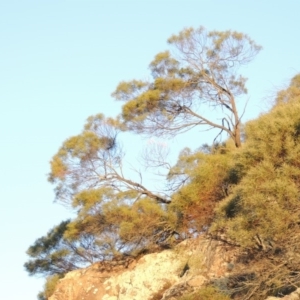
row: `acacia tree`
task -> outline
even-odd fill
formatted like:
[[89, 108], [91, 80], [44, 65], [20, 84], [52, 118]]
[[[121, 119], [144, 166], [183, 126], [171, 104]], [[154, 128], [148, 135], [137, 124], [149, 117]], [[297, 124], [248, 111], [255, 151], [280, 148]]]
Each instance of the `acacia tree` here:
[[[247, 35], [233, 31], [209, 31], [201, 27], [197, 29], [188, 28], [169, 38], [168, 43], [175, 48], [173, 52], [167, 51], [159, 53], [150, 64], [153, 80], [148, 81], [136, 80], [120, 83], [112, 95], [115, 99], [127, 102], [122, 107], [121, 118], [128, 129], [138, 133], [162, 136], [172, 136], [203, 124], [207, 129], [218, 129], [220, 134], [225, 131], [234, 142], [237, 148], [241, 146], [241, 118], [244, 113], [239, 113], [236, 102], [237, 98], [247, 92], [245, 85], [246, 79], [238, 74], [239, 67], [251, 61], [259, 51], [261, 47], [254, 43]], [[208, 112], [203, 112], [204, 107], [208, 108], [215, 116], [217, 111], [220, 119], [212, 117]]]

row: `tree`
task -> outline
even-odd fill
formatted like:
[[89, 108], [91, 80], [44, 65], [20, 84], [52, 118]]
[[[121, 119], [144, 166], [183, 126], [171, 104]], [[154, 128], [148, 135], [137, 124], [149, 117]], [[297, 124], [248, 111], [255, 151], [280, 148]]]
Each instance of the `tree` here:
[[[159, 53], [150, 64], [153, 80], [148, 81], [136, 80], [120, 83], [112, 95], [118, 100], [126, 102], [122, 108], [121, 118], [128, 129], [141, 134], [172, 136], [198, 126], [206, 126], [206, 129], [218, 129], [220, 134], [225, 131], [234, 142], [236, 147], [241, 147], [241, 120], [243, 113], [239, 113], [236, 102], [237, 98], [247, 92], [245, 85], [246, 79], [238, 74], [239, 67], [251, 61], [262, 47], [257, 45], [247, 35], [233, 31], [209, 31], [201, 27], [197, 29], [188, 28], [169, 38], [168, 43], [175, 48], [174, 52], [167, 51]], [[204, 106], [209, 109], [208, 113], [203, 112]]]
[[123, 162], [124, 153], [121, 146], [118, 142], [117, 138], [120, 131], [120, 123], [116, 120], [109, 118], [105, 118], [103, 114], [99, 114], [89, 118], [82, 133], [66, 140], [51, 161], [51, 171], [49, 175], [49, 181], [56, 185], [56, 197], [59, 201], [76, 206], [79, 202], [77, 196], [82, 192], [91, 193], [95, 190], [101, 190], [105, 191], [109, 187], [111, 192], [115, 194], [131, 191], [130, 196], [134, 200], [144, 197], [148, 197], [160, 203], [169, 203], [170, 201], [166, 196], [153, 193], [142, 184], [142, 175], [138, 173], [140, 180], [139, 182], [126, 178], [124, 173]]
[[84, 233], [94, 237], [94, 243], [97, 247], [99, 260], [110, 260], [123, 255], [132, 255], [134, 256], [143, 251], [151, 251], [172, 243], [172, 238], [175, 234], [176, 230], [176, 215], [159, 203], [150, 198], [145, 197], [133, 202], [129, 201], [136, 195], [129, 191], [116, 194], [108, 187], [105, 194], [103, 189], [91, 192], [82, 192], [78, 197], [81, 203], [76, 207], [78, 215], [69, 225], [64, 237], [76, 241]]
[[176, 220], [174, 212], [169, 212], [166, 204], [170, 204], [170, 198], [162, 194], [157, 194], [147, 189], [142, 183], [142, 175], [138, 173], [140, 182], [126, 178], [123, 167], [123, 159], [124, 153], [117, 139], [121, 126], [117, 120], [106, 118], [101, 114], [89, 118], [83, 132], [66, 140], [51, 161], [51, 172], [48, 179], [56, 185], [56, 196], [57, 200], [76, 209], [77, 216], [69, 225], [64, 237], [74, 241], [80, 238], [83, 233], [94, 237], [94, 242], [97, 246], [99, 260], [111, 260], [117, 255], [136, 252], [145, 248], [153, 248], [167, 242], [175, 234]]
[[274, 106], [269, 112], [247, 123], [245, 127], [246, 142], [243, 148], [233, 159], [234, 164], [243, 166], [242, 175], [231, 193], [225, 199], [218, 203], [214, 220], [209, 232], [216, 236], [221, 233], [229, 240], [240, 246], [245, 251], [247, 259], [247, 272], [253, 272], [252, 280], [244, 285], [246, 293], [245, 299], [265, 299], [268, 295], [283, 296], [299, 286], [300, 278], [300, 259], [297, 254], [300, 249], [299, 197], [300, 191], [300, 173], [299, 169], [300, 153], [300, 95], [299, 74], [293, 78], [289, 87], [279, 93]]
[[[40, 299], [45, 299], [52, 294], [57, 282], [66, 272], [86, 266], [96, 261], [107, 261], [103, 265], [121, 256], [128, 255], [134, 256], [171, 246], [183, 238], [208, 231], [213, 235], [218, 234], [221, 228], [228, 230], [228, 236], [238, 244], [248, 248], [254, 245], [256, 241], [246, 244], [245, 237], [265, 236], [280, 228], [291, 231], [298, 226], [295, 213], [289, 224], [285, 222], [289, 217], [290, 209], [296, 210], [298, 189], [297, 148], [290, 137], [276, 135], [279, 139], [274, 138], [272, 152], [260, 127], [246, 125], [246, 138], [250, 140], [241, 150], [241, 119], [243, 114], [238, 107], [237, 100], [247, 92], [245, 85], [246, 79], [238, 73], [239, 67], [251, 61], [261, 49], [247, 35], [232, 31], [208, 31], [202, 27], [197, 29], [187, 28], [167, 40], [174, 50], [158, 53], [150, 65], [153, 78], [148, 81], [134, 80], [120, 83], [112, 96], [125, 102], [120, 116], [115, 119], [100, 114], [89, 117], [81, 134], [66, 139], [51, 161], [51, 169], [48, 180], [55, 185], [56, 200], [72, 208], [77, 214], [75, 218], [61, 223], [35, 242], [27, 251], [30, 258], [24, 265], [30, 275], [44, 275], [48, 277], [44, 290], [40, 295]], [[218, 129], [213, 146], [205, 146], [194, 152], [186, 148], [181, 152], [178, 162], [173, 167], [166, 161], [167, 149], [158, 145], [145, 151], [146, 167], [160, 168], [157, 174], [165, 176], [170, 185], [166, 192], [154, 192], [145, 186], [141, 172], [134, 168], [135, 174], [129, 177], [124, 162], [125, 155], [119, 138], [122, 132], [128, 130], [144, 135], [172, 137], [198, 126], [204, 129]], [[273, 215], [267, 214], [267, 222], [262, 222], [261, 228], [250, 229], [253, 213], [263, 217], [264, 198], [269, 193], [280, 204], [274, 212], [279, 213], [285, 206], [284, 186], [295, 179], [291, 185], [287, 210], [272, 229], [268, 229], [267, 224]], [[290, 94], [298, 95], [299, 78], [295, 76], [289, 96], [284, 93], [278, 95], [277, 106], [281, 107], [290, 102]], [[273, 183], [261, 192], [251, 183], [256, 178], [265, 179]], [[298, 138], [300, 125], [286, 123], [279, 128], [292, 128], [294, 140]], [[229, 141], [217, 144], [215, 140], [224, 133], [229, 134]], [[293, 168], [283, 168], [283, 162], [287, 159], [294, 162]], [[268, 159], [265, 165], [260, 164], [267, 156], [276, 158], [277, 164]], [[286, 150], [281, 143], [294, 146], [295, 151]], [[244, 238], [240, 239], [240, 233], [250, 227]], [[267, 122], [265, 127], [272, 133], [272, 126]], [[273, 164], [283, 169], [274, 171]], [[169, 173], [159, 172], [164, 167]], [[281, 174], [284, 182], [280, 186]], [[277, 124], [273, 129], [277, 133]]]
[[66, 238], [65, 236], [70, 220], [62, 222], [49, 231], [46, 235], [36, 240], [33, 245], [28, 248], [27, 253], [31, 259], [24, 265], [27, 272], [31, 275], [40, 275], [49, 276], [58, 274], [62, 275], [68, 272], [90, 264], [99, 259], [99, 255], [97, 247], [94, 242], [94, 237], [83, 232], [77, 240], [71, 240]]
[[227, 200], [220, 204], [219, 215], [217, 222], [224, 220], [231, 238], [238, 240], [241, 245], [249, 246], [257, 244], [254, 236], [259, 235], [268, 240], [276, 240], [279, 244], [281, 240], [285, 240], [289, 231], [295, 231], [298, 226], [298, 213], [300, 182], [299, 162], [300, 158], [300, 146], [299, 142], [300, 132], [299, 118], [300, 110], [300, 93], [291, 93], [291, 89], [296, 91], [293, 79], [290, 87], [279, 93], [279, 96], [287, 99], [276, 104], [270, 112], [261, 116], [257, 119], [247, 123], [245, 127], [246, 142], [243, 150], [235, 160], [235, 164], [239, 163], [243, 165], [246, 172], [234, 192]]

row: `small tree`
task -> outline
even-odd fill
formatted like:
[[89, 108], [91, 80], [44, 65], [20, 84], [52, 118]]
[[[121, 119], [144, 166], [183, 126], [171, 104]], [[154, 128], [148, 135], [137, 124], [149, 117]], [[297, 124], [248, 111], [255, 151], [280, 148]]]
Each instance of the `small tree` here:
[[[236, 147], [241, 147], [241, 118], [244, 113], [239, 113], [236, 102], [237, 98], [247, 92], [245, 85], [246, 79], [238, 74], [239, 67], [250, 62], [262, 47], [255, 44], [247, 35], [233, 31], [208, 31], [202, 27], [197, 29], [188, 28], [169, 38], [168, 43], [175, 48], [175, 52], [165, 51], [156, 55], [150, 66], [152, 72], [153, 80], [149, 81], [134, 80], [120, 83], [112, 95], [117, 99], [127, 102], [123, 105], [121, 117], [128, 129], [141, 134], [173, 136], [200, 125], [205, 126], [209, 129], [218, 129], [220, 134], [225, 131], [234, 142]], [[209, 108], [210, 112], [203, 112], [204, 107]]]
[[24, 264], [26, 271], [31, 275], [38, 275], [49, 276], [57, 274], [63, 275], [68, 272], [90, 264], [97, 260], [99, 254], [94, 243], [94, 237], [83, 232], [80, 237], [75, 241], [68, 240], [64, 236], [67, 230], [70, 221], [68, 220], [62, 222], [49, 231], [46, 235], [36, 240], [32, 246], [27, 250], [30, 260]]

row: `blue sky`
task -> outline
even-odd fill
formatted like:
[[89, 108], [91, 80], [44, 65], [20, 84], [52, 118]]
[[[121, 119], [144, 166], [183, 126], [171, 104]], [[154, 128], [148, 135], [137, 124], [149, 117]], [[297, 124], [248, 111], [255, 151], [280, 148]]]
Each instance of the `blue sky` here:
[[[119, 112], [120, 103], [114, 102], [110, 95], [121, 80], [149, 77], [148, 65], [156, 53], [165, 50], [167, 38], [187, 26], [204, 26], [209, 29], [223, 30], [231, 29], [246, 33], [264, 48], [256, 59], [243, 70], [248, 78], [249, 102], [245, 119], [253, 118], [267, 108], [266, 104], [277, 89], [285, 86], [293, 75], [300, 72], [300, 59], [299, 20], [300, 2], [296, 0], [251, 1], [247, 0], [112, 0], [108, 1], [76, 0], [53, 0], [49, 1], [15, 0], [6, 1], [0, 0], [0, 98], [1, 104], [0, 119], [1, 145], [0, 166], [1, 193], [0, 230], [2, 241], [0, 249], [1, 275], [1, 299], [10, 300], [21, 299], [26, 300], [35, 299], [38, 291], [42, 289], [43, 280], [29, 277], [22, 267], [27, 258], [25, 251], [37, 238], [43, 235], [52, 227], [71, 214], [63, 207], [53, 203], [54, 196], [53, 188], [47, 181], [46, 175], [49, 171], [49, 161], [65, 139], [80, 132], [87, 116], [101, 112], [113, 116]], [[183, 148], [186, 144], [179, 138], [174, 142], [178, 148]], [[201, 144], [194, 144], [190, 141], [191, 146], [197, 147]]]

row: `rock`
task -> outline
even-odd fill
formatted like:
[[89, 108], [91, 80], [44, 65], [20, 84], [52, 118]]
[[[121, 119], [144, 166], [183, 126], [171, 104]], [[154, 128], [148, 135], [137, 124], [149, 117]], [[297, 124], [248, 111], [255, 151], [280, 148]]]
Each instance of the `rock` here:
[[168, 288], [179, 280], [178, 271], [181, 262], [175, 259], [175, 254], [170, 251], [164, 251], [160, 253], [147, 255], [139, 262], [138, 262], [133, 270], [126, 269], [108, 272], [103, 270], [102, 264], [98, 265], [96, 264], [83, 270], [78, 270], [68, 273], [59, 283], [55, 292], [48, 300], [101, 300], [117, 300], [148, 299], [153, 293], [162, 289]]
[[202, 286], [206, 283], [208, 282], [207, 278], [203, 277], [205, 276], [199, 275], [194, 277], [188, 281], [188, 285], [192, 287], [198, 287]]
[[[224, 244], [220, 242], [207, 239], [203, 236], [196, 239], [184, 241], [173, 250], [165, 250], [159, 253], [154, 253], [146, 255], [138, 260], [129, 260], [125, 262], [121, 260], [113, 262], [98, 262], [87, 268], [70, 272], [64, 278], [60, 280], [54, 293], [48, 300], [136, 300], [159, 299], [170, 300], [186, 291], [192, 291], [199, 288], [208, 281], [226, 276], [231, 268], [233, 270], [238, 249]], [[185, 272], [182, 271], [186, 268]]]
[[285, 296], [281, 298], [275, 297], [269, 297], [265, 300], [280, 300], [278, 299], [283, 300], [300, 300], [300, 288], [298, 288], [298, 289], [290, 294]]

